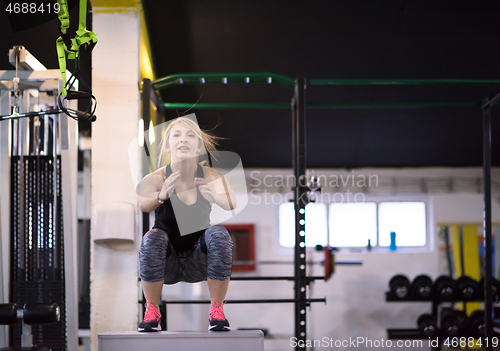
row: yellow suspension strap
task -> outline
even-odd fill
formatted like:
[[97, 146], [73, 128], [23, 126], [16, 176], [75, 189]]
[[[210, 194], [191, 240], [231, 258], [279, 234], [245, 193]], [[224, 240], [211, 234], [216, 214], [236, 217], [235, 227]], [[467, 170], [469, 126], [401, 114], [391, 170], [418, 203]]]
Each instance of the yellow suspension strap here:
[[[60, 7], [58, 15], [60, 22], [60, 28], [61, 36], [57, 39], [56, 44], [57, 51], [61, 75], [63, 82], [63, 88], [59, 98], [59, 105], [62, 110], [69, 115], [62, 103], [61, 97], [66, 96], [66, 100], [90, 98], [91, 100], [88, 112], [82, 114], [69, 117], [78, 118], [85, 117], [92, 121], [96, 118], [93, 114], [95, 110], [96, 105], [91, 102], [96, 99], [92, 94], [91, 90], [80, 75], [79, 64], [79, 51], [81, 46], [90, 51], [93, 49], [97, 42], [97, 39], [94, 33], [86, 29], [87, 5], [87, 0], [79, 0], [79, 25], [74, 38], [70, 38], [69, 33], [69, 13], [67, 0], [57, 0]], [[70, 79], [66, 83], [66, 63], [67, 59], [75, 59], [75, 70]], [[86, 91], [70, 91], [77, 78]], [[93, 112], [91, 106], [94, 105]]]

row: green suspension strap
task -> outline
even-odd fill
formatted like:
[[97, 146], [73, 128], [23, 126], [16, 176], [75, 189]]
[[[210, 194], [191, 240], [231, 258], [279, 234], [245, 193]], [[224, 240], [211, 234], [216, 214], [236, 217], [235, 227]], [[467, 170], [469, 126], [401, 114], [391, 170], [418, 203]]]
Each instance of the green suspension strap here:
[[[61, 74], [64, 84], [66, 83], [66, 59], [77, 59], [80, 46], [83, 45], [87, 49], [91, 51], [97, 42], [97, 39], [94, 33], [86, 29], [87, 4], [87, 0], [80, 0], [79, 13], [79, 26], [75, 38], [70, 39], [68, 31], [70, 22], [67, 0], [57, 0], [60, 7], [58, 15], [61, 24], [60, 26], [61, 36], [57, 39], [56, 44]], [[66, 88], [64, 85], [63, 90], [63, 95], [66, 95]]]
[[[81, 115], [75, 117], [84, 117], [95, 121], [95, 116], [93, 115], [96, 105], [95, 103], [92, 113], [92, 100], [96, 100], [92, 94], [91, 90], [80, 75], [79, 66], [79, 51], [81, 46], [90, 51], [93, 49], [97, 42], [97, 39], [94, 33], [86, 29], [87, 5], [87, 0], [79, 0], [79, 25], [74, 38], [70, 38], [69, 33], [69, 13], [67, 0], [57, 0], [60, 7], [58, 15], [60, 22], [60, 29], [61, 35], [56, 41], [56, 45], [61, 75], [63, 82], [63, 86], [62, 91], [59, 97], [59, 107], [69, 115], [62, 103], [61, 97], [65, 96], [67, 100], [89, 98], [91, 99], [89, 110]], [[70, 79], [66, 82], [66, 63], [67, 59], [75, 59], [75, 70]], [[77, 78], [87, 91], [71, 91], [71, 89]]]
[[68, 58], [75, 59], [77, 51], [71, 47], [71, 42], [68, 31], [69, 25], [69, 13], [67, 4], [66, 0], [58, 1], [60, 9], [58, 16], [60, 23], [60, 29], [61, 35], [56, 41], [56, 45], [60, 70], [62, 78], [63, 84], [62, 93], [65, 97], [67, 93], [65, 87], [66, 85], [66, 54], [68, 51]]

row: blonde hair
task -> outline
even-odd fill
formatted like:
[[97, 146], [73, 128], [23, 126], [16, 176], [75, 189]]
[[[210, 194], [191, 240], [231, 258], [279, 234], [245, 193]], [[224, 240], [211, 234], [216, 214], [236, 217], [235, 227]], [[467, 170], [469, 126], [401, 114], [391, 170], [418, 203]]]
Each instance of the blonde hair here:
[[197, 136], [200, 148], [205, 147], [206, 151], [209, 153], [216, 151], [216, 145], [218, 145], [221, 138], [214, 135], [207, 131], [201, 130], [197, 123], [191, 119], [186, 117], [179, 117], [171, 122], [168, 126], [164, 133], [160, 145], [160, 153], [158, 159], [158, 167], [160, 167], [171, 162], [170, 155], [167, 151], [169, 143], [168, 143], [172, 130], [175, 125], [179, 125], [188, 129], [195, 133], [196, 137]]

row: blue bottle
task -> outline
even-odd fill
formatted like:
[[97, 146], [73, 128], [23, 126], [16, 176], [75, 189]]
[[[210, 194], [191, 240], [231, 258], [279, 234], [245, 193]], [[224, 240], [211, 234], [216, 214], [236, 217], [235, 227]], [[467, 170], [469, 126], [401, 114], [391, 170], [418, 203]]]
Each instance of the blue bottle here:
[[396, 244], [396, 234], [395, 232], [391, 232], [390, 235], [390, 245], [389, 249], [392, 251], [395, 251], [397, 247]]

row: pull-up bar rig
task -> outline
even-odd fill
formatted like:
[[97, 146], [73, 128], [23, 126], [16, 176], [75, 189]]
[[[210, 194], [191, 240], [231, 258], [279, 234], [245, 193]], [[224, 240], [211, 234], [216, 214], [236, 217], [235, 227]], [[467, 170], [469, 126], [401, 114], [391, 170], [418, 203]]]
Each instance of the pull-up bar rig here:
[[[51, 109], [43, 111], [32, 112], [20, 113], [15, 112], [9, 115], [4, 115], [0, 116], [0, 121], [3, 120], [13, 119], [26, 118], [49, 115], [62, 114], [62, 113], [66, 114], [72, 118], [77, 119], [67, 113], [72, 113], [79, 117], [88, 118], [89, 114], [77, 110], [66, 108], [64, 110], [60, 109]], [[96, 119], [90, 120], [93, 121]]]
[[[491, 108], [500, 101], [500, 94], [481, 102], [474, 101], [470, 102], [414, 103], [359, 103], [353, 104], [331, 103], [306, 103], [305, 92], [306, 85], [445, 85], [478, 84], [500, 84], [498, 79], [483, 80], [473, 79], [311, 79], [307, 80], [303, 77], [293, 79], [279, 74], [263, 72], [265, 73], [195, 73], [175, 74], [151, 82], [146, 79], [143, 83], [143, 106], [150, 106], [144, 103], [146, 97], [149, 102], [152, 98], [156, 106], [160, 106], [161, 110], [172, 109], [238, 109], [242, 108], [277, 109], [292, 108], [292, 134], [293, 170], [297, 185], [294, 189], [295, 219], [295, 239], [294, 264], [295, 298], [291, 301], [295, 302], [295, 336], [297, 341], [306, 341], [306, 308], [308, 300], [306, 296], [306, 286], [309, 282], [305, 269], [306, 265], [305, 224], [305, 207], [308, 201], [305, 195], [308, 189], [303, 185], [306, 175], [306, 152], [305, 125], [307, 108], [337, 109], [384, 108], [425, 108], [448, 107], [481, 107], [483, 111], [483, 160], [484, 194], [485, 280], [485, 305], [486, 337], [493, 338], [492, 303], [491, 287], [492, 283], [491, 194]], [[163, 103], [154, 92], [179, 85], [210, 84], [253, 84], [251, 83], [273, 84], [295, 91], [291, 103]], [[143, 107], [143, 118], [145, 123], [150, 123], [149, 109]], [[161, 123], [161, 113], [156, 113], [157, 124]], [[149, 216], [145, 225], [144, 230], [149, 230]], [[493, 350], [490, 345], [488, 351]]]

